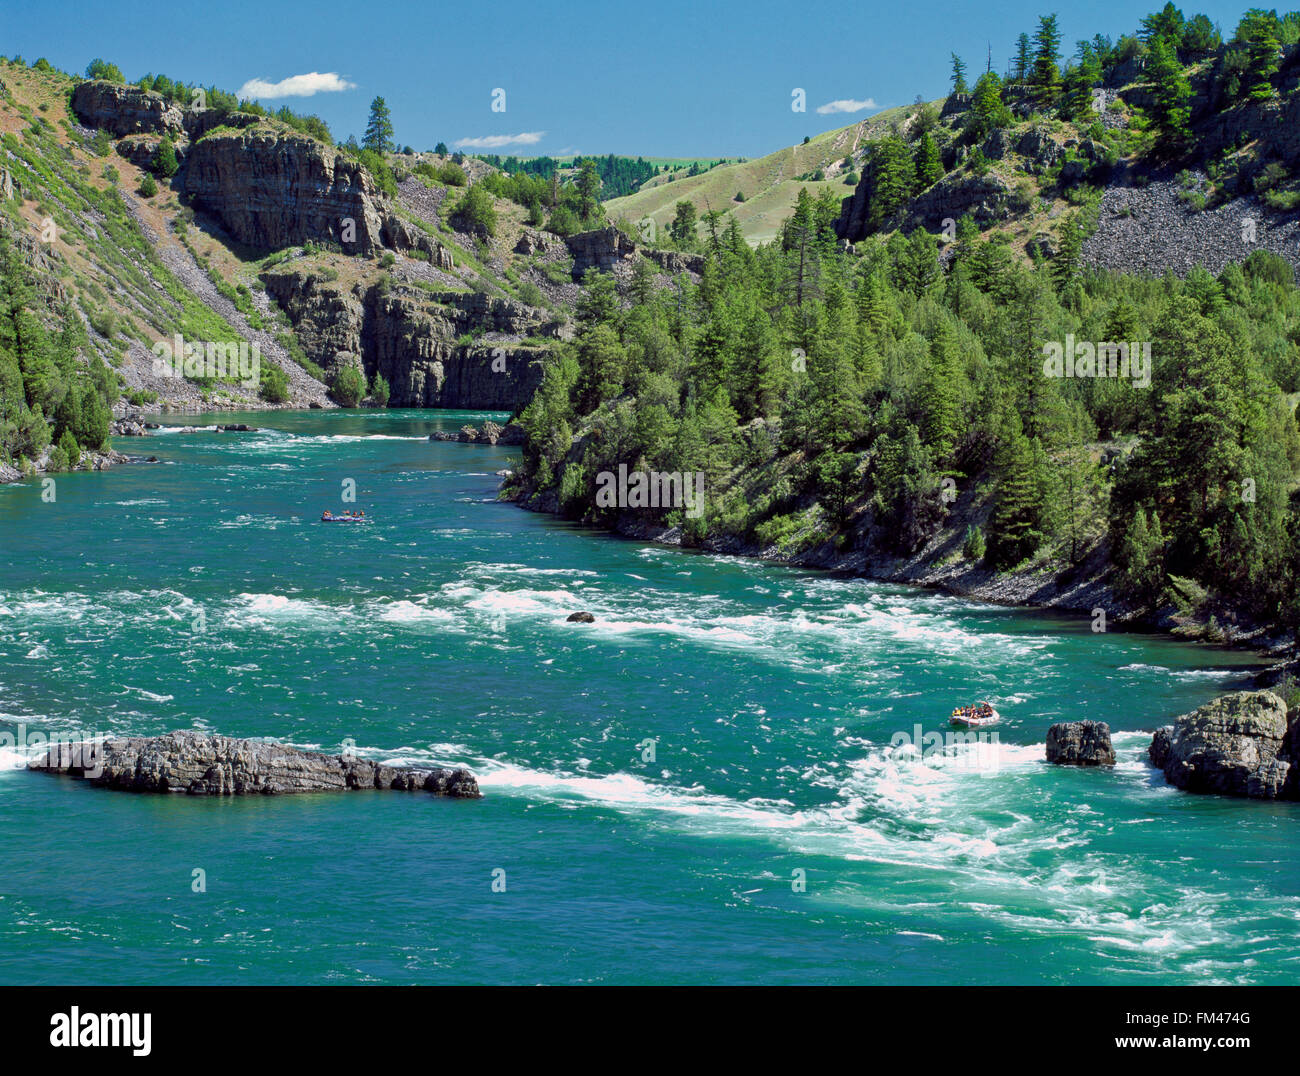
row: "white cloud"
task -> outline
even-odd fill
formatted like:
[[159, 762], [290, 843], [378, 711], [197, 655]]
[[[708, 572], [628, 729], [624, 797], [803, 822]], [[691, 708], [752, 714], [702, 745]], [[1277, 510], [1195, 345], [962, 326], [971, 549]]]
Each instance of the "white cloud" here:
[[518, 145], [535, 145], [545, 136], [545, 130], [536, 132], [525, 132], [513, 135], [496, 135], [473, 138], [463, 138], [453, 143], [458, 149], [494, 149]]
[[846, 113], [853, 113], [868, 109], [873, 109], [878, 107], [874, 99], [868, 98], [863, 100], [842, 99], [831, 101], [816, 108], [817, 114]]
[[325, 92], [339, 92], [354, 89], [355, 85], [333, 72], [324, 73], [313, 72], [305, 74], [295, 75], [274, 83], [261, 79], [252, 79], [243, 84], [237, 92], [237, 97], [252, 99], [271, 99], [289, 97], [308, 97]]

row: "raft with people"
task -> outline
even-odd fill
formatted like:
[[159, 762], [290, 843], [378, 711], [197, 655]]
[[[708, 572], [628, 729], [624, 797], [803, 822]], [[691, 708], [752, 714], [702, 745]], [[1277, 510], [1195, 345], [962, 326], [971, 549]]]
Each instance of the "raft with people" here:
[[967, 727], [979, 727], [993, 724], [1001, 720], [1001, 716], [995, 708], [988, 702], [979, 702], [972, 705], [956, 707], [953, 711], [950, 718], [951, 724]]
[[366, 523], [370, 522], [364, 511], [355, 512], [351, 511], [335, 514], [326, 509], [321, 515], [321, 523]]

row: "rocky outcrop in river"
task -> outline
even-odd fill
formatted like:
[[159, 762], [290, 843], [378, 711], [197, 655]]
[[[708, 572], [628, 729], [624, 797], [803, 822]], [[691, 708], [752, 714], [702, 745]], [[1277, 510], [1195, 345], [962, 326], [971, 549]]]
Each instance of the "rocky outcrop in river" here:
[[1149, 750], [1150, 763], [1163, 771], [1168, 782], [1187, 791], [1266, 799], [1300, 799], [1300, 710], [1289, 715], [1284, 701], [1272, 691], [1252, 691], [1224, 695], [1179, 718], [1170, 726], [1157, 730]]
[[1054, 724], [1049, 729], [1046, 740], [1046, 758], [1049, 763], [1064, 765], [1091, 766], [1114, 766], [1116, 759], [1111, 740], [1110, 726], [1106, 723], [1087, 720]]
[[367, 789], [420, 790], [457, 798], [478, 798], [481, 794], [475, 777], [464, 769], [388, 766], [345, 755], [330, 755], [252, 739], [237, 739], [195, 731], [177, 731], [160, 736], [111, 739], [99, 744], [61, 744], [28, 765], [30, 769], [48, 773], [77, 776], [109, 788], [129, 791], [202, 795], [266, 795]]

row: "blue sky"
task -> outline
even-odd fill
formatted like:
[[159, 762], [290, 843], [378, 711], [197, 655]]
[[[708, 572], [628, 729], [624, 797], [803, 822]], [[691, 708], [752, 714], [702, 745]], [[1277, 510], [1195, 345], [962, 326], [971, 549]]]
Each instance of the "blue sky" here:
[[[311, 86], [347, 85], [304, 97], [262, 98], [264, 104], [320, 114], [339, 138], [363, 132], [370, 99], [382, 94], [392, 110], [398, 142], [426, 150], [439, 141], [519, 139], [496, 148], [469, 141], [466, 150], [558, 154], [567, 152], [673, 156], [757, 156], [888, 107], [947, 92], [950, 51], [960, 52], [973, 72], [982, 69], [990, 41], [995, 69], [1002, 71], [1019, 32], [1033, 32], [1039, 14], [1057, 10], [1067, 54], [1080, 37], [1129, 32], [1164, 0], [1139, 4], [1097, 0], [1085, 7], [1044, 0], [997, 0], [961, 4], [931, 0], [861, 4], [790, 0], [611, 2], [526, 3], [515, 0], [360, 3], [355, 0], [313, 0], [301, 3], [140, 0], [0, 0], [0, 52], [33, 60], [43, 55], [60, 68], [80, 73], [96, 55], [116, 63], [132, 81], [149, 71], [236, 91], [254, 79], [272, 83], [315, 72]], [[1203, 11], [1230, 33], [1248, 2], [1184, 5], [1187, 15]], [[874, 104], [849, 112], [816, 112], [832, 101]], [[806, 113], [791, 111], [791, 92], [798, 86], [808, 95]], [[493, 111], [493, 90], [505, 89], [505, 111]]]

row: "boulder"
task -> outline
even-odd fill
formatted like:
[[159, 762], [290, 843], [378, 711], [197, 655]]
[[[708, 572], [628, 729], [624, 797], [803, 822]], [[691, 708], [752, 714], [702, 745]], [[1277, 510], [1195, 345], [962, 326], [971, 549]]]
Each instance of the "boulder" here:
[[182, 730], [155, 737], [133, 737], [93, 743], [57, 745], [27, 768], [47, 773], [77, 776], [106, 787], [126, 791], [224, 796], [258, 794], [267, 795], [364, 789], [424, 790], [461, 799], [481, 797], [475, 777], [463, 768], [421, 768], [379, 765], [347, 755], [330, 755], [259, 740], [230, 738], [194, 730]]
[[1289, 719], [1285, 702], [1272, 691], [1243, 691], [1222, 696], [1177, 719], [1172, 728], [1158, 729], [1148, 753], [1152, 763], [1162, 769], [1168, 783], [1188, 791], [1266, 799], [1297, 798], [1296, 716]]
[[595, 618], [592, 613], [585, 611], [579, 611], [570, 614], [566, 619], [567, 622], [580, 623], [594, 623]]
[[515, 253], [523, 255], [531, 255], [535, 253], [546, 253], [550, 248], [550, 243], [541, 233], [525, 230], [521, 235], [514, 248]]
[[1082, 720], [1055, 724], [1048, 729], [1046, 741], [1046, 758], [1049, 763], [1060, 765], [1095, 766], [1114, 766], [1115, 760], [1109, 725], [1104, 722]]
[[113, 421], [110, 427], [110, 436], [147, 436], [147, 424], [143, 422], [139, 416], [126, 416]]

